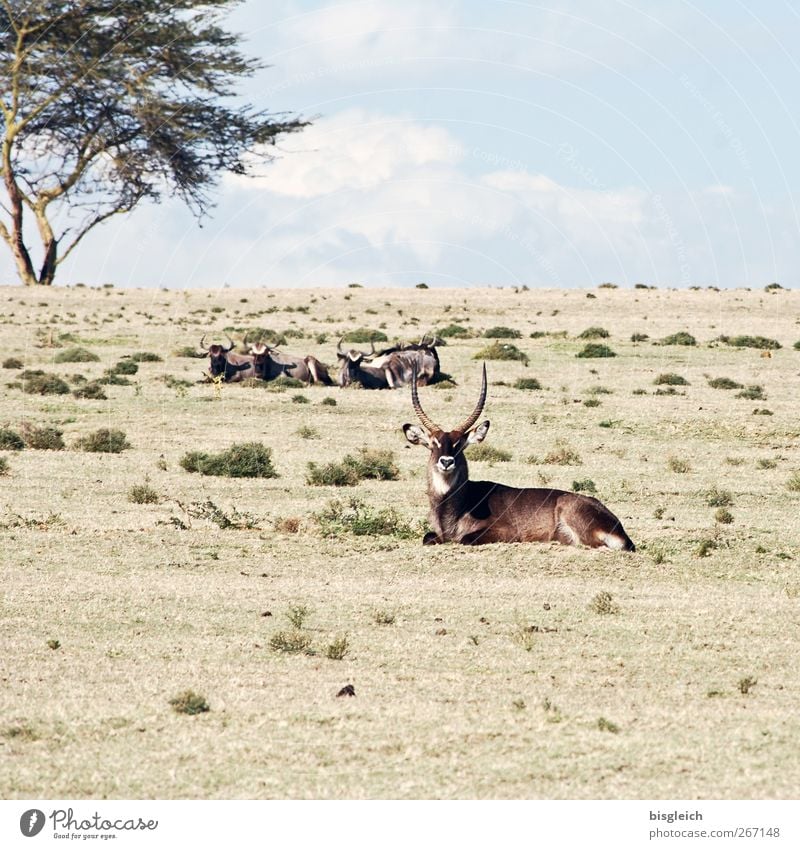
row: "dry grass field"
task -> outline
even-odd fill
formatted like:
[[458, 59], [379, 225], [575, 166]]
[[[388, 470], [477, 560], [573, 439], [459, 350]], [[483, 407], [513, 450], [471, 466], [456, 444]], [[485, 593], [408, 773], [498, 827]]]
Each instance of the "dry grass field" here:
[[[79, 288], [44, 291], [5, 288], [0, 319], [4, 475], [0, 495], [3, 576], [0, 615], [0, 795], [5, 798], [794, 798], [800, 785], [800, 643], [800, 419], [800, 292], [620, 290], [568, 291], [410, 289], [131, 291]], [[440, 349], [442, 367], [457, 383], [420, 390], [427, 413], [449, 426], [470, 412], [478, 395], [484, 331], [507, 326], [530, 362], [489, 360], [488, 445], [511, 455], [471, 461], [472, 477], [533, 486], [592, 489], [621, 519], [638, 549], [635, 554], [547, 545], [421, 546], [427, 510], [424, 449], [407, 446], [400, 427], [413, 419], [409, 392], [199, 384], [203, 361], [177, 354], [225, 328], [269, 328], [289, 336], [283, 348], [335, 363], [336, 341], [344, 331], [369, 327], [406, 340], [454, 325], [466, 329]], [[188, 451], [216, 452], [254, 440], [270, 448], [277, 478], [237, 478], [189, 473], [179, 463]], [[308, 464], [338, 461], [364, 447], [392, 451], [398, 480], [365, 480], [350, 488], [307, 484]], [[106, 401], [72, 394], [137, 351], [159, 354], [162, 362], [141, 361], [125, 383], [102, 386]], [[68, 394], [27, 394], [8, 358], [67, 379]], [[118, 454], [80, 451], [76, 442], [101, 427], [123, 430], [130, 446]], [[30, 435], [32, 425], [63, 431], [64, 449], [13, 448], [13, 435]], [[589, 327], [605, 328], [614, 358], [578, 358]], [[193, 715], [177, 711], [170, 701], [191, 689], [209, 709]], [[781, 349], [737, 347], [718, 339], [746, 335], [776, 339]], [[78, 345], [99, 356], [98, 361], [57, 363], [59, 354]], [[696, 346], [655, 344], [682, 330], [696, 337]], [[519, 378], [537, 378], [542, 389], [515, 388]], [[726, 389], [708, 383], [720, 377], [742, 385]], [[336, 696], [349, 683], [356, 696]]]

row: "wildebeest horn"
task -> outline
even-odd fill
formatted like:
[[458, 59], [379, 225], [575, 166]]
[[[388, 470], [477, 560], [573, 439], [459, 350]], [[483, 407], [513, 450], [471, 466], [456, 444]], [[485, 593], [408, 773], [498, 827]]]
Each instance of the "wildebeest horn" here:
[[206, 334], [204, 334], [201, 338], [199, 347], [205, 351], [206, 353], [209, 349], [204, 344], [204, 342]]
[[337, 352], [341, 354], [342, 352], [341, 344], [342, 340], [343, 342], [344, 336], [341, 336], [337, 343]]
[[227, 338], [229, 343], [229, 346], [226, 350], [223, 345], [223, 350], [225, 350], [225, 354], [229, 352], [234, 348], [235, 344], [227, 332], [225, 334]]
[[431, 433], [441, 430], [425, 413], [421, 406], [418, 395], [417, 384], [417, 367], [415, 363], [412, 372], [412, 381], [411, 388], [412, 402], [414, 410], [423, 426]]
[[456, 430], [462, 433], [467, 433], [475, 424], [482, 413], [486, 398], [487, 392], [487, 384], [486, 367], [484, 361], [482, 375], [482, 384], [480, 396], [477, 404], [473, 412]]
[[374, 340], [370, 340], [371, 347], [371, 351], [370, 356], [373, 357], [375, 356], [376, 352]]
[[248, 332], [246, 332], [244, 336], [242, 344], [246, 349], [248, 345]]

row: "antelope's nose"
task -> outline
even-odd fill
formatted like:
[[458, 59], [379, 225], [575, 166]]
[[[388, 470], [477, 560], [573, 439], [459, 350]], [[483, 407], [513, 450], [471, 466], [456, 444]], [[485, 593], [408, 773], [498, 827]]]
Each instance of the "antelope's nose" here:
[[439, 458], [438, 463], [439, 467], [444, 471], [449, 471], [453, 467], [454, 463], [454, 458], [451, 456], [443, 456]]

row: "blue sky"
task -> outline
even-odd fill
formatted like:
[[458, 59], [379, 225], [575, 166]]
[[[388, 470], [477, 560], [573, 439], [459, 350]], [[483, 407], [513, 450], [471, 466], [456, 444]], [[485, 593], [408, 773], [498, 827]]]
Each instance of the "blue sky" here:
[[[290, 2], [247, 1], [228, 20], [246, 39], [246, 48], [273, 66], [246, 83], [245, 96], [257, 106], [313, 118], [313, 127], [282, 142], [277, 160], [256, 180], [228, 177], [221, 181], [217, 206], [201, 228], [177, 201], [142, 208], [132, 216], [95, 232], [61, 271], [60, 281], [172, 287], [209, 286], [416, 285], [593, 286], [601, 282], [729, 286], [798, 285], [800, 219], [800, 116], [796, 93], [800, 88], [800, 12], [786, 0], [765, 3], [589, 0], [534, 3], [521, 0]], [[3, 255], [0, 278], [10, 278], [12, 267]]]

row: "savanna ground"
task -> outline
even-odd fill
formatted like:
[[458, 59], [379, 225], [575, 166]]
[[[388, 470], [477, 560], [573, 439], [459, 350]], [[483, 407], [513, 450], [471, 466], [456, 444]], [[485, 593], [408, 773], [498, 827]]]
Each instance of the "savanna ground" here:
[[[6, 288], [0, 330], [4, 355], [66, 378], [73, 390], [136, 351], [159, 353], [163, 362], [141, 362], [127, 385], [104, 385], [107, 401], [22, 393], [18, 370], [4, 368], [0, 426], [19, 433], [26, 423], [63, 430], [65, 450], [5, 450], [8, 470], [1, 480], [2, 587], [0, 627], [0, 793], [3, 797], [310, 798], [793, 798], [800, 783], [800, 646], [799, 492], [800, 434], [797, 411], [800, 394], [800, 292], [627, 290], [561, 291], [370, 289], [173, 291], [58, 288], [44, 292]], [[639, 549], [634, 555], [545, 544], [423, 547], [426, 451], [406, 445], [400, 426], [413, 418], [408, 392], [198, 385], [203, 363], [175, 352], [227, 327], [292, 331], [283, 350], [313, 354], [333, 365], [338, 335], [361, 326], [407, 339], [455, 324], [469, 331], [440, 349], [442, 366], [458, 383], [420, 390], [430, 416], [451, 427], [473, 408], [479, 388], [481, 333], [497, 325], [517, 330], [530, 363], [489, 361], [488, 445], [508, 451], [511, 459], [471, 462], [471, 475], [522, 485], [590, 488], [619, 516]], [[365, 446], [393, 451], [400, 478], [340, 488], [306, 484], [307, 464], [339, 460]], [[219, 451], [248, 440], [271, 447], [276, 479], [200, 476], [179, 465], [187, 451]], [[384, 517], [383, 534], [324, 529], [314, 516], [353, 495]], [[119, 454], [78, 451], [75, 441], [100, 427], [123, 429], [131, 446]], [[593, 325], [607, 329], [615, 358], [582, 359], [580, 333]], [[712, 341], [721, 335], [764, 335], [783, 345], [770, 353]], [[192, 716], [175, 711], [169, 701], [188, 689], [200, 695], [210, 709]], [[76, 344], [99, 355], [98, 362], [54, 363], [59, 352]], [[697, 337], [694, 347], [653, 344], [680, 330]], [[712, 388], [707, 379], [721, 376], [758, 391]], [[131, 501], [135, 485], [150, 487], [157, 503]], [[282, 652], [279, 633], [310, 652]], [[514, 388], [518, 378], [538, 378], [541, 390]], [[685, 377], [686, 385], [653, 382], [663, 373]], [[350, 683], [357, 695], [336, 697]]]

